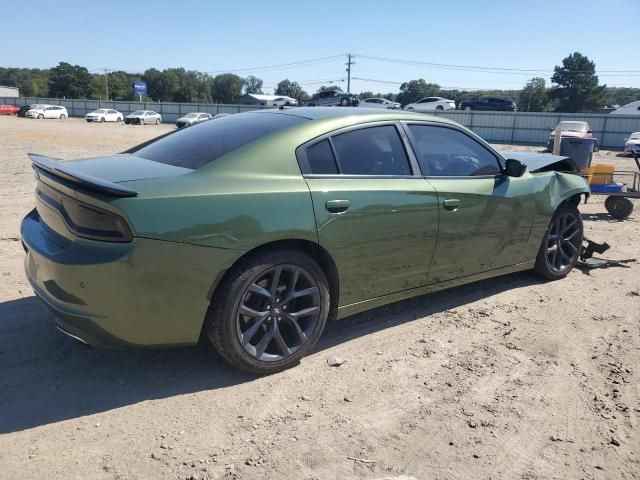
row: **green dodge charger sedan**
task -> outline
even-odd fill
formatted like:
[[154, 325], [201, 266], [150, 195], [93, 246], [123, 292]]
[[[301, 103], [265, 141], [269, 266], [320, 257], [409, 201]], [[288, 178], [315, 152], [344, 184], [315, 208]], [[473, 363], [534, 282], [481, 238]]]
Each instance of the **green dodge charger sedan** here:
[[51, 311], [61, 331], [90, 345], [162, 346], [195, 344], [203, 333], [222, 356], [237, 368], [254, 373], [270, 373], [292, 366], [313, 348], [329, 319], [343, 317], [398, 300], [510, 272], [532, 269], [547, 279], [563, 278], [573, 268], [583, 241], [582, 224], [577, 205], [590, 190], [570, 159], [544, 154], [499, 154], [480, 138], [454, 121], [408, 112], [345, 108], [300, 108], [242, 113], [223, 117], [157, 138], [115, 156], [66, 161], [30, 154], [37, 179], [36, 208], [24, 218], [21, 228], [27, 275], [35, 291]]

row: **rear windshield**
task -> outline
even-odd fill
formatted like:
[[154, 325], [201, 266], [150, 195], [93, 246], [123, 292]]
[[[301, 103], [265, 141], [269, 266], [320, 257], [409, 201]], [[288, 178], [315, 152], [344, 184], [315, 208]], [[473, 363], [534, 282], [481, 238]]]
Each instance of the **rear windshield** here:
[[146, 144], [135, 147], [127, 152], [146, 159], [166, 164], [195, 170], [219, 158], [228, 153], [279, 130], [299, 124], [308, 120], [297, 116], [278, 114], [248, 112], [230, 115], [200, 123], [187, 129], [182, 129]]

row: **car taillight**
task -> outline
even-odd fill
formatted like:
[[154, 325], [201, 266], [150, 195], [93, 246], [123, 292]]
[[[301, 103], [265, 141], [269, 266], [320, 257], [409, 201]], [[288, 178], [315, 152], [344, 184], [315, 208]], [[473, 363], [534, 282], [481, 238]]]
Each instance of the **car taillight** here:
[[115, 213], [94, 207], [67, 196], [45, 186], [40, 183], [36, 193], [40, 200], [56, 210], [61, 214], [68, 229], [79, 237], [95, 240], [114, 242], [129, 242], [133, 238], [131, 230], [124, 219]]

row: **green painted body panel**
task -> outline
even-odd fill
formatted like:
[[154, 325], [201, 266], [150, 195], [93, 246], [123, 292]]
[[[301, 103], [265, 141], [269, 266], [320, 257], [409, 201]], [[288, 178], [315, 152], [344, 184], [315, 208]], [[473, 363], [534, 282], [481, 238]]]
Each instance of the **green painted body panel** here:
[[[421, 177], [414, 178], [364, 179], [345, 178], [307, 179], [312, 194], [320, 245], [330, 252], [339, 270], [340, 282], [340, 306], [425, 285], [427, 281], [428, 268], [433, 255], [438, 228], [438, 200], [434, 188]], [[343, 213], [330, 213], [326, 207], [326, 202], [335, 199], [348, 200], [351, 206]]]
[[[535, 258], [535, 253], [522, 248], [527, 244], [535, 214], [535, 204], [531, 189], [530, 179], [526, 177], [517, 178], [501, 176], [496, 178], [479, 178], [469, 177], [460, 179], [446, 178], [430, 178], [429, 180], [438, 192], [441, 209], [437, 246], [429, 274], [430, 281], [434, 283], [445, 281], [511, 265]], [[446, 200], [459, 200], [459, 206], [451, 211], [442, 206]]]
[[[120, 244], [77, 239], [68, 249], [62, 249], [44, 236], [41, 242], [29, 242], [29, 251], [25, 259], [25, 270], [34, 290], [57, 315], [70, 324], [108, 342], [141, 346], [155, 346], [193, 344], [197, 341], [208, 305], [207, 295], [218, 272], [240, 257], [237, 251], [194, 246], [185, 244], [137, 238], [132, 243]], [[22, 237], [32, 238], [39, 228], [36, 221], [27, 217], [22, 225]]]
[[[277, 240], [301, 240], [320, 245], [334, 261], [339, 279], [338, 313], [340, 317], [419, 294], [531, 267], [552, 214], [561, 202], [579, 193], [589, 193], [585, 180], [577, 176], [555, 172], [527, 173], [521, 178], [424, 178], [418, 174], [403, 178], [333, 178], [303, 177], [297, 162], [296, 148], [312, 139], [342, 128], [375, 121], [416, 120], [457, 125], [445, 119], [404, 112], [366, 112], [362, 109], [318, 108], [308, 115], [313, 119], [270, 135], [234, 151], [197, 170], [169, 166], [127, 155], [70, 162], [84, 173], [117, 182], [137, 191], [138, 197], [118, 198], [84, 190], [56, 177], [41, 175], [39, 180], [68, 195], [122, 216], [130, 226], [135, 240], [121, 244], [78, 239], [54, 213], [46, 212], [42, 220], [31, 214], [22, 222], [22, 236], [28, 252], [25, 262], [26, 273], [35, 290], [63, 323], [103, 342], [155, 346], [197, 343], [213, 288], [225, 272], [248, 251]], [[325, 207], [327, 200], [350, 200], [345, 213], [330, 213]], [[445, 210], [443, 201], [454, 198], [460, 201], [457, 211]], [[65, 239], [63, 247], [50, 240], [50, 231]], [[290, 114], [302, 115], [309, 109], [293, 109]]]

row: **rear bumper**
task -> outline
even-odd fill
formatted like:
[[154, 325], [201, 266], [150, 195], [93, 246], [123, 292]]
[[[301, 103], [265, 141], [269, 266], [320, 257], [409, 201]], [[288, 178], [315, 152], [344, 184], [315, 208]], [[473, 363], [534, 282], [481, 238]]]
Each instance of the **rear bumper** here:
[[198, 340], [209, 302], [208, 296], [213, 282], [219, 273], [233, 263], [239, 252], [156, 240], [136, 238], [130, 243], [114, 243], [77, 239], [63, 246], [55, 241], [34, 210], [26, 216], [21, 225], [21, 233], [26, 252], [25, 273], [35, 292], [54, 316], [59, 327], [65, 332], [90, 345], [119, 346], [174, 346], [195, 344]]

